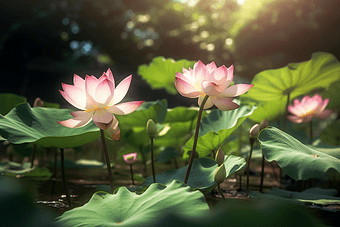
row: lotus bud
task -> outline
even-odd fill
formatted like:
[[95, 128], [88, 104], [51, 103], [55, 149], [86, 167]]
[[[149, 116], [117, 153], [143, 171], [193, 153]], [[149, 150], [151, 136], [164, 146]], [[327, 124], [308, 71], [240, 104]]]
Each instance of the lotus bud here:
[[135, 161], [136, 163], [138, 159], [137, 157], [137, 153], [131, 153], [129, 154], [123, 155], [123, 158], [126, 163], [131, 165], [135, 163]]
[[33, 107], [43, 107], [44, 106], [44, 102], [38, 97], [37, 97], [34, 102]]
[[221, 147], [220, 150], [219, 148], [215, 156], [215, 160], [218, 164], [218, 166], [222, 165], [224, 162], [224, 154], [223, 152]]
[[149, 137], [153, 139], [154, 138], [155, 138], [157, 134], [157, 130], [156, 125], [152, 119], [149, 119], [146, 125], [146, 129]]
[[253, 139], [256, 139], [259, 133], [259, 124], [255, 124], [254, 127], [253, 125], [249, 132], [249, 137]]
[[225, 180], [226, 176], [226, 170], [224, 164], [223, 164], [217, 168], [214, 174], [214, 178], [215, 182], [217, 182], [219, 184], [223, 182]]
[[269, 120], [266, 119], [262, 120], [259, 126], [259, 130], [261, 131], [263, 129], [268, 127], [269, 125], [268, 121]]

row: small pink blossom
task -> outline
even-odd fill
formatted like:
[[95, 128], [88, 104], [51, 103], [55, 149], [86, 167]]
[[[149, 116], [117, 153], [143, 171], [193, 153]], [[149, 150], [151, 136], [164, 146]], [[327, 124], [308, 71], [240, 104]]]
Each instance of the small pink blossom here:
[[183, 68], [183, 73], [176, 73], [175, 85], [179, 93], [183, 96], [190, 98], [198, 98], [199, 107], [207, 94], [209, 97], [205, 105], [204, 104], [204, 109], [211, 108], [214, 104], [218, 108], [223, 111], [231, 110], [235, 109], [239, 107], [239, 105], [233, 102], [232, 103], [233, 98], [242, 94], [248, 91], [254, 85], [250, 84], [240, 84], [229, 86], [232, 82], [234, 77], [233, 74], [233, 66], [228, 67], [227, 69], [224, 65], [217, 68], [215, 63], [211, 62], [210, 64], [204, 65], [201, 61], [197, 61], [199, 62], [195, 63], [193, 69], [189, 68], [189, 70]]
[[137, 153], [131, 153], [123, 155], [123, 158], [126, 163], [130, 165], [135, 164], [133, 163], [137, 162], [138, 158], [137, 157]]
[[329, 102], [329, 99], [322, 100], [322, 97], [317, 94], [312, 97], [306, 96], [305, 95], [301, 101], [301, 102], [297, 99], [294, 100], [294, 106], [289, 105], [288, 110], [294, 115], [290, 115], [286, 117], [291, 121], [295, 123], [310, 122], [314, 116], [318, 117], [320, 119], [325, 119], [330, 116], [333, 112], [333, 110], [325, 109]]
[[63, 91], [59, 90], [62, 96], [72, 105], [77, 108], [83, 110], [71, 112], [73, 118], [63, 121], [57, 122], [67, 127], [76, 128], [87, 125], [92, 119], [98, 128], [105, 130], [105, 133], [112, 139], [119, 140], [120, 132], [118, 125], [118, 121], [113, 114], [124, 115], [128, 114], [136, 110], [144, 101], [135, 101], [118, 104], [125, 96], [131, 83], [132, 75], [128, 76], [115, 87], [115, 83], [113, 75], [109, 68], [99, 79], [93, 76], [87, 76], [83, 79], [77, 75], [74, 75], [74, 85], [62, 84]]

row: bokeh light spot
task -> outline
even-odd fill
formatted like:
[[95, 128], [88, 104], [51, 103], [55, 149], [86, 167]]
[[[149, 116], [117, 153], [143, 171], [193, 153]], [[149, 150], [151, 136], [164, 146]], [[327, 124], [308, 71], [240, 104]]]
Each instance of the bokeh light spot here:
[[62, 23], [64, 25], [68, 25], [70, 21], [69, 18], [63, 18]]
[[68, 33], [64, 31], [64, 32], [61, 33], [61, 38], [63, 41], [67, 41], [69, 38], [69, 37]]
[[71, 41], [69, 45], [72, 50], [75, 50], [79, 48], [79, 41], [75, 40]]
[[232, 45], [233, 41], [231, 38], [227, 38], [225, 41], [225, 44], [228, 45]]

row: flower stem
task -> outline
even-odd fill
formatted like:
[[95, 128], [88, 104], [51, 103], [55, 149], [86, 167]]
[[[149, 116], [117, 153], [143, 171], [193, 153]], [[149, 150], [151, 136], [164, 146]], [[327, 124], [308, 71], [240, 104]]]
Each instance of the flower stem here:
[[[287, 119], [288, 112], [288, 108], [290, 100], [290, 92], [287, 92], [287, 97], [286, 108], [284, 118], [282, 129], [282, 131], [285, 131], [285, 127]], [[282, 179], [283, 171], [281, 167], [280, 168], [280, 183], [282, 183]]]
[[225, 197], [220, 187], [220, 184], [217, 184], [218, 190], [222, 197], [225, 202]]
[[108, 152], [106, 143], [105, 139], [104, 130], [100, 129], [101, 134], [101, 138], [103, 146], [104, 153], [106, 160], [108, 172], [108, 175], [111, 188], [111, 193], [113, 194], [114, 189], [112, 173], [111, 168], [110, 160]]
[[54, 165], [52, 178], [53, 180], [52, 191], [52, 195], [55, 191], [55, 187], [57, 176], [57, 159], [58, 155], [57, 150], [56, 148], [52, 149], [54, 150]]
[[70, 208], [72, 208], [72, 205], [69, 193], [67, 184], [66, 179], [65, 173], [64, 158], [64, 149], [60, 149], [61, 153], [61, 164], [62, 178], [65, 191], [67, 200]]
[[151, 151], [151, 161], [152, 169], [153, 179], [153, 183], [156, 183], [155, 173], [154, 164], [153, 148], [153, 138], [151, 138], [151, 149], [150, 147]]
[[203, 100], [199, 109], [199, 113], [198, 114], [196, 128], [194, 138], [193, 148], [191, 152], [188, 165], [185, 176], [184, 180], [184, 184], [187, 184], [189, 176], [193, 162], [194, 158], [194, 154], [195, 154], [198, 137], [199, 130], [201, 118], [202, 116], [203, 108], [206, 102], [209, 97], [209, 96], [206, 95]]
[[132, 164], [130, 164], [130, 169], [131, 175], [132, 185], [134, 185], [134, 181], [133, 174]]
[[255, 140], [254, 138], [250, 138], [250, 145], [251, 147], [248, 159], [247, 168], [247, 189], [246, 194], [248, 197], [249, 191], [249, 173], [251, 158], [253, 150], [253, 147]]
[[[263, 187], [264, 173], [264, 166], [265, 158], [263, 152], [262, 154], [262, 162], [261, 167], [262, 165], [261, 174], [260, 189], [261, 194], [263, 191]], [[274, 172], [275, 174], [275, 171]]]
[[33, 168], [34, 166], [34, 162], [36, 153], [37, 145], [35, 144], [33, 144], [33, 153], [31, 159], [31, 167], [29, 168]]
[[287, 95], [287, 99], [285, 112], [283, 124], [282, 131], [285, 131], [285, 127], [287, 119], [288, 112], [288, 108], [290, 99], [290, 92], [288, 92]]

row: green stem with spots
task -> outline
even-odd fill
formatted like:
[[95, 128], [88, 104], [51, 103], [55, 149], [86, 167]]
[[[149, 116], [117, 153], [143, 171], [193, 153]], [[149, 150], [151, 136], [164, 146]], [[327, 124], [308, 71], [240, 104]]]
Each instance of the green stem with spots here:
[[132, 164], [130, 164], [130, 171], [131, 175], [132, 185], [134, 185], [134, 181], [133, 174]]
[[[260, 187], [260, 191], [262, 194], [263, 190], [263, 186], [264, 174], [264, 164], [265, 160], [263, 152], [262, 155], [262, 161], [261, 168], [262, 166], [261, 172], [261, 176]], [[274, 172], [275, 174], [275, 171]]]
[[247, 188], [246, 194], [248, 197], [249, 191], [249, 173], [251, 158], [253, 150], [253, 147], [255, 140], [254, 138], [250, 138], [250, 146], [251, 146], [249, 155], [248, 159], [247, 168], [247, 185], [246, 189]]
[[225, 202], [225, 197], [221, 189], [220, 184], [217, 184], [218, 190], [222, 197]]
[[151, 138], [151, 161], [152, 169], [153, 179], [153, 183], [156, 183], [155, 170], [154, 166], [154, 162], [153, 147], [153, 140], [155, 139]]
[[209, 97], [209, 96], [206, 95], [203, 100], [199, 109], [199, 113], [198, 114], [196, 128], [194, 138], [193, 148], [191, 152], [188, 165], [185, 176], [184, 181], [185, 184], [187, 184], [189, 176], [193, 162], [197, 144], [199, 131], [200, 123], [202, 115], [203, 109], [204, 106]]
[[31, 159], [31, 167], [29, 168], [33, 168], [34, 167], [34, 163], [37, 147], [37, 145], [35, 144], [33, 144], [33, 153]]
[[112, 195], [114, 190], [114, 189], [112, 173], [111, 167], [110, 160], [108, 152], [106, 143], [105, 139], [104, 130], [100, 129], [101, 135], [101, 139], [103, 146], [104, 154], [106, 159], [108, 174], [111, 190]]
[[64, 187], [66, 195], [67, 200], [70, 208], [72, 208], [72, 205], [69, 193], [67, 184], [66, 179], [65, 173], [64, 158], [64, 149], [60, 149], [61, 153], [61, 162], [62, 178]]

